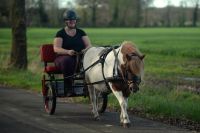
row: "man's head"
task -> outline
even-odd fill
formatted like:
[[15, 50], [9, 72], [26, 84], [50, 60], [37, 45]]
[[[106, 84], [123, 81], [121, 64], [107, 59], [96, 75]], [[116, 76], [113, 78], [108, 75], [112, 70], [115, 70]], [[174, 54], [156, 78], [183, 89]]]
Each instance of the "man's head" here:
[[63, 18], [65, 22], [68, 27], [68, 28], [72, 29], [76, 28], [76, 23], [78, 18], [76, 14], [73, 10], [67, 10], [69, 11], [65, 11], [63, 15]]

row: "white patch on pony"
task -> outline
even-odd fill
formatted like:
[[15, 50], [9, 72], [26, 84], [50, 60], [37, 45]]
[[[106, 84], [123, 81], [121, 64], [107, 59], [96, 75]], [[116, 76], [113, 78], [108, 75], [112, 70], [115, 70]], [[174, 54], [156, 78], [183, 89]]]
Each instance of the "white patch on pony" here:
[[[86, 82], [91, 83], [98, 81], [100, 81], [104, 80], [103, 78], [102, 71], [102, 67], [101, 63], [98, 63], [87, 71], [86, 70], [85, 76]], [[106, 48], [101, 47], [92, 47], [85, 53], [84, 57], [87, 57], [87, 59], [84, 58], [83, 65], [84, 69], [88, 68], [90, 66], [98, 60], [99, 60], [99, 53]], [[105, 84], [103, 83], [99, 83], [101, 84], [94, 84], [93, 87], [97, 89], [102, 91], [106, 91], [107, 88]]]

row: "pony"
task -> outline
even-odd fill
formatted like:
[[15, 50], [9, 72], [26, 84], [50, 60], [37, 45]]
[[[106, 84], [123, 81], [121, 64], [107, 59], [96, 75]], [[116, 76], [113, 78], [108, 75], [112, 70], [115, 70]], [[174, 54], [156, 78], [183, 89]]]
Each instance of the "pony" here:
[[100, 47], [92, 47], [87, 50], [84, 55], [83, 60], [83, 69], [87, 69], [85, 72], [85, 80], [88, 85], [88, 88], [90, 99], [92, 106], [92, 111], [96, 120], [100, 119], [97, 107], [98, 106], [96, 102], [96, 96], [97, 92], [107, 92], [110, 90], [116, 97], [118, 101], [121, 108], [120, 119], [120, 124], [124, 127], [130, 127], [130, 122], [129, 117], [127, 112], [128, 98], [131, 92], [135, 92], [139, 89], [139, 85], [143, 77], [144, 67], [144, 62], [143, 60], [145, 56], [139, 50], [132, 42], [128, 41], [124, 41], [118, 48], [110, 48]]

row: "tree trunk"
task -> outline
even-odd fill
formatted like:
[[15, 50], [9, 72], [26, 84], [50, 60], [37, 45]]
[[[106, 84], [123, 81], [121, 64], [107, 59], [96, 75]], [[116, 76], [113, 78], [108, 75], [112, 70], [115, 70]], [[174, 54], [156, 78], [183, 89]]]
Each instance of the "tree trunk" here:
[[148, 7], [145, 7], [144, 12], [144, 16], [145, 14], [144, 19], [144, 26], [147, 27], [148, 27]]
[[134, 20], [135, 18], [134, 23], [134, 27], [140, 27], [141, 17], [141, 0], [135, 0], [135, 9]]
[[119, 23], [118, 24], [119, 19], [118, 21], [119, 17], [119, 0], [116, 0], [114, 4], [113, 2], [114, 6], [114, 9], [112, 17], [111, 26], [120, 26], [118, 25]]
[[169, 5], [165, 8], [167, 8], [166, 19], [166, 27], [171, 27], [171, 18], [170, 20], [171, 12], [171, 7]]
[[12, 33], [12, 45], [11, 54], [10, 63], [11, 67], [13, 67], [21, 69], [26, 69], [27, 67], [27, 48], [26, 29], [25, 4], [25, 0], [13, 0], [11, 11], [11, 15]]
[[91, 18], [92, 22], [92, 26], [95, 27], [96, 25], [96, 11], [97, 7], [96, 4], [96, 0], [93, 1], [92, 10], [92, 20]]
[[197, 2], [194, 10], [193, 13], [193, 27], [196, 27], [196, 25], [198, 18], [198, 4]]

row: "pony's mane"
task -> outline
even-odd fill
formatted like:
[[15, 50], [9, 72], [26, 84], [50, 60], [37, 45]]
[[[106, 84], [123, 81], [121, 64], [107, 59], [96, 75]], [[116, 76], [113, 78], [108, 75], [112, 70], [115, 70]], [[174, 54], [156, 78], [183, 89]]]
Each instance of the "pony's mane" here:
[[122, 47], [121, 51], [124, 55], [134, 53], [138, 55], [138, 56], [142, 56], [141, 52], [139, 50], [133, 42], [129, 41], [126, 41], [122, 42], [121, 48]]

